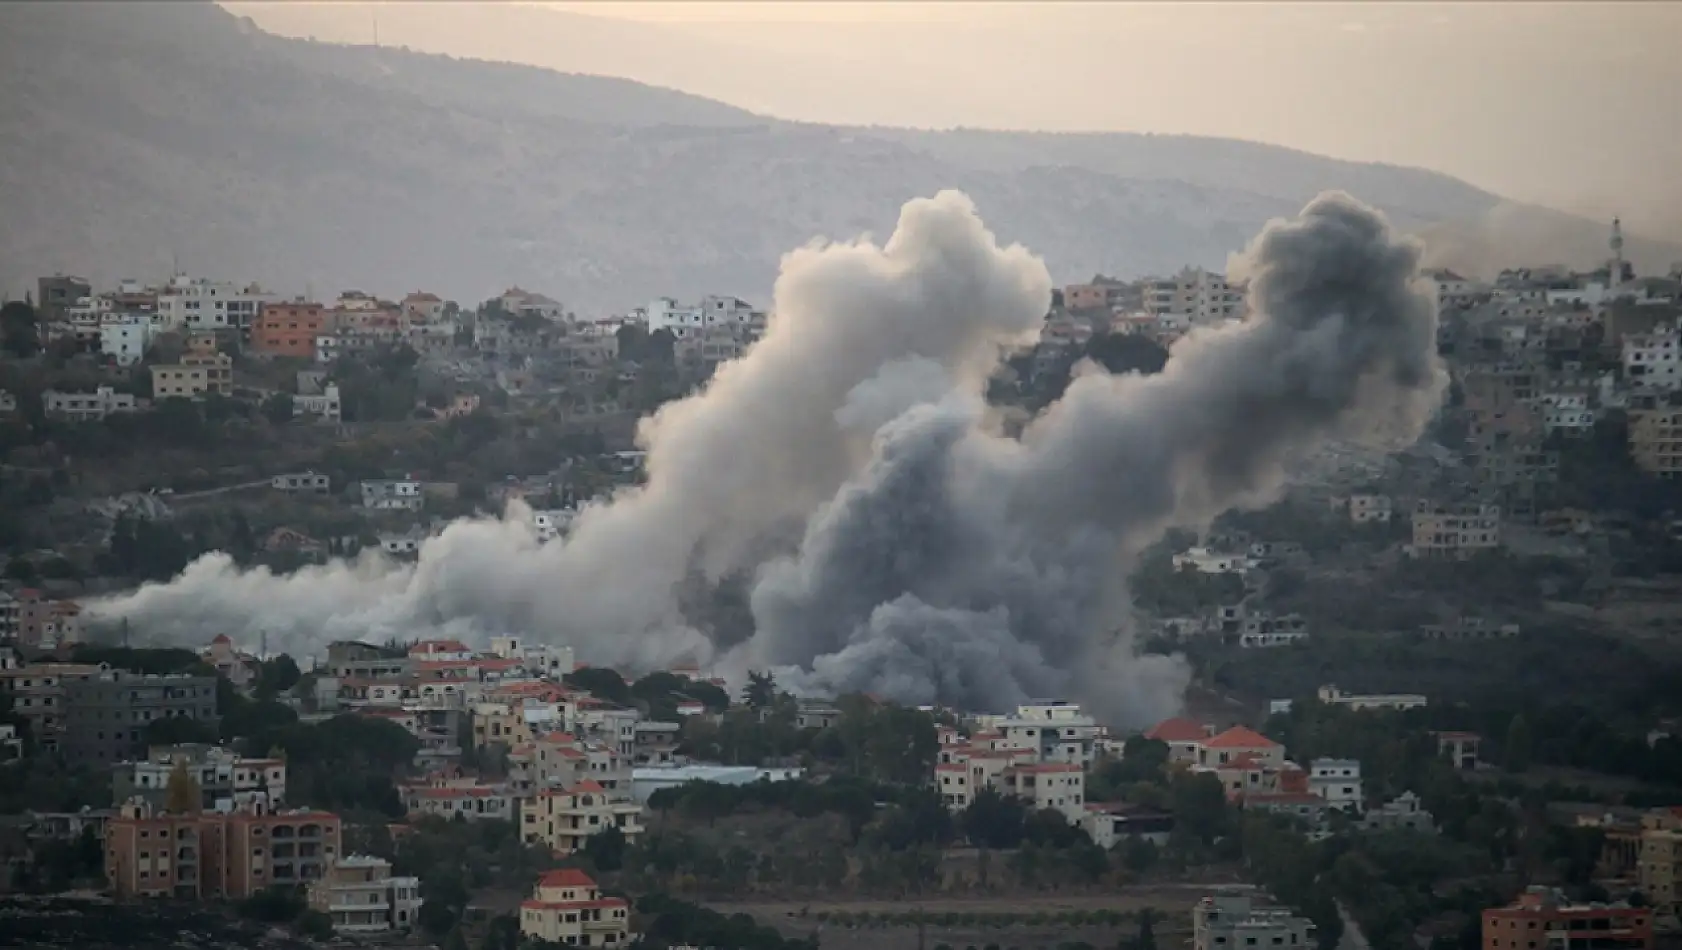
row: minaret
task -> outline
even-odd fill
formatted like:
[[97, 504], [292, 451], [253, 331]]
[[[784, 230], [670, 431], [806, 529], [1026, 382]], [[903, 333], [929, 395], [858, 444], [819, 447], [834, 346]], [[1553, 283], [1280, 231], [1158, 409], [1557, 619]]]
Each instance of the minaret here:
[[1624, 267], [1623, 247], [1624, 241], [1621, 229], [1621, 220], [1615, 217], [1613, 222], [1609, 245], [1612, 252], [1612, 256], [1609, 262], [1608, 291], [1614, 291], [1620, 287], [1623, 281]]

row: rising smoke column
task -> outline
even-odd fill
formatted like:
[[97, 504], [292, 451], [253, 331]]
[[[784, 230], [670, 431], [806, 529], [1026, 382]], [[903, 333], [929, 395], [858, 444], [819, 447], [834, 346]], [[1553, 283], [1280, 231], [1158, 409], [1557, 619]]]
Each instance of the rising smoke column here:
[[1175, 708], [1188, 677], [1182, 663], [1168, 657], [1138, 657], [1128, 632], [1113, 633], [1125, 618], [1124, 580], [1140, 552], [1174, 526], [1202, 527], [1226, 509], [1267, 505], [1284, 489], [1285, 467], [1333, 438], [1395, 448], [1416, 439], [1440, 400], [1446, 377], [1436, 355], [1434, 299], [1414, 286], [1420, 248], [1393, 234], [1380, 214], [1339, 193], [1313, 200], [1296, 220], [1272, 222], [1232, 266], [1234, 279], [1249, 278], [1247, 321], [1197, 330], [1177, 342], [1161, 374], [1113, 376], [1091, 367], [1015, 441], [990, 430], [978, 387], [956, 384], [939, 400], [925, 400], [879, 428], [872, 460], [811, 518], [798, 553], [764, 567], [752, 598], [757, 634], [727, 658], [735, 666], [781, 665], [784, 678], [810, 689], [871, 691], [904, 701], [1001, 708], [1036, 695], [1077, 695], [1119, 722], [1140, 722]]
[[197, 644], [220, 632], [252, 645], [265, 632], [272, 647], [307, 655], [331, 640], [450, 635], [471, 641], [508, 630], [573, 644], [587, 661], [645, 669], [682, 658], [708, 659], [712, 645], [686, 623], [675, 605], [675, 588], [695, 571], [714, 579], [757, 564], [780, 536], [798, 538], [806, 518], [868, 460], [874, 429], [912, 405], [955, 386], [978, 388], [1006, 349], [1033, 342], [1049, 305], [1051, 280], [1042, 262], [1017, 245], [1001, 249], [963, 194], [944, 192], [907, 203], [887, 243], [813, 244], [784, 256], [768, 332], [743, 358], [722, 367], [703, 393], [665, 406], [640, 426], [639, 441], [647, 450], [647, 484], [581, 511], [566, 542], [538, 546], [517, 505], [503, 517], [460, 520], [423, 545], [414, 566], [395, 567], [375, 555], [276, 577], [265, 570], [241, 572], [225, 554], [202, 557], [174, 581], [90, 605], [95, 620], [129, 619], [137, 635]]

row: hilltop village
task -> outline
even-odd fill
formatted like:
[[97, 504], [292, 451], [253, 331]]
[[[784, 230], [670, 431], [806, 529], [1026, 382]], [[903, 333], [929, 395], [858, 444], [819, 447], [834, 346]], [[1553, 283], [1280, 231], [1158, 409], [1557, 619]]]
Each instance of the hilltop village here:
[[[1183, 654], [1196, 672], [1182, 715], [1155, 723], [1107, 722], [1067, 696], [990, 710], [896, 704], [876, 695], [796, 696], [763, 671], [732, 685], [702, 666], [620, 671], [530, 637], [345, 639], [313, 655], [290, 655], [261, 637], [166, 646], [91, 621], [87, 603], [177, 574], [210, 551], [280, 575], [341, 557], [414, 561], [451, 519], [516, 510], [538, 544], [563, 544], [579, 508], [643, 478], [635, 421], [696, 390], [759, 340], [776, 316], [734, 297], [664, 298], [611, 316], [583, 317], [546, 295], [517, 287], [477, 304], [346, 291], [328, 299], [185, 275], [106, 287], [58, 274], [0, 308], [0, 883], [16, 901], [106, 900], [105, 908], [184, 907], [313, 940], [469, 947], [1136, 947], [1501, 948], [1653, 948], [1682, 931], [1682, 495], [1682, 273], [1636, 275], [1613, 223], [1604, 266], [1586, 271], [1540, 265], [1479, 280], [1441, 269], [1425, 273], [1453, 386], [1426, 439], [1392, 456], [1339, 445], [1296, 474], [1284, 500], [1159, 544], [1130, 582], [1136, 626], [1148, 651]], [[1032, 412], [1056, 399], [1084, 360], [1116, 372], [1158, 373], [1181, 335], [1247, 315], [1243, 286], [1190, 267], [1158, 280], [1094, 280], [1056, 290], [1037, 345], [1011, 356], [990, 381], [989, 401]], [[742, 606], [721, 604], [719, 624], [744, 623]], [[69, 918], [40, 916], [19, 927], [70, 927]], [[84, 930], [59, 939], [91, 945], [112, 940]]]

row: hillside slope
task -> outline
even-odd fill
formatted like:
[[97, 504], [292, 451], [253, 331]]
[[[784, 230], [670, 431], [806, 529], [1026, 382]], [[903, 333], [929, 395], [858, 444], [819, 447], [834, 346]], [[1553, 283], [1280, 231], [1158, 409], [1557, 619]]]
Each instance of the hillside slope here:
[[[714, 101], [625, 81], [367, 47], [332, 46], [272, 36], [208, 3], [0, 4], [0, 188], [7, 225], [0, 233], [0, 287], [15, 293], [37, 274], [62, 269], [102, 280], [165, 276], [172, 267], [321, 295], [352, 287], [393, 294], [423, 286], [465, 300], [478, 300], [512, 283], [536, 287], [586, 310], [628, 307], [661, 293], [725, 292], [763, 298], [783, 252], [814, 237], [886, 232], [904, 199], [950, 186], [967, 190], [1003, 239], [1023, 242], [1046, 256], [1058, 280], [1167, 271], [1189, 262], [1217, 266], [1269, 217], [1293, 212], [1322, 187], [1342, 186], [1386, 208], [1407, 229], [1478, 216], [1500, 206], [1496, 197], [1431, 172], [1341, 162], [1250, 143], [1140, 136], [1061, 136], [836, 128], [767, 120]], [[1566, 218], [1563, 230], [1599, 243], [1604, 227]]]

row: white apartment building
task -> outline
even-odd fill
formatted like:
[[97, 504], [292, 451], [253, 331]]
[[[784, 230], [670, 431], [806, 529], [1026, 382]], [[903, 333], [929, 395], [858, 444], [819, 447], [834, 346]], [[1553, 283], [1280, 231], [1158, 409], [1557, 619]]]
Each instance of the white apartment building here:
[[1360, 812], [1364, 801], [1360, 761], [1353, 759], [1318, 758], [1311, 761], [1308, 779], [1310, 793], [1323, 799], [1333, 807]]
[[336, 383], [328, 383], [319, 394], [299, 394], [293, 396], [293, 405], [294, 415], [303, 414], [312, 414], [332, 422], [339, 422], [342, 418], [342, 406], [339, 388]]
[[1437, 506], [1427, 501], [1420, 501], [1412, 520], [1412, 543], [1408, 550], [1409, 556], [1417, 558], [1437, 558], [1464, 559], [1480, 553], [1497, 550], [1501, 545], [1500, 524], [1500, 507], [1493, 505], [1476, 505], [1456, 507]]
[[1243, 317], [1244, 305], [1242, 288], [1230, 285], [1222, 274], [1205, 271], [1200, 268], [1185, 268], [1176, 277], [1145, 280], [1143, 291], [1144, 311], [1161, 322], [1192, 327], [1214, 324]]
[[157, 320], [162, 329], [174, 331], [209, 331], [223, 329], [246, 329], [256, 322], [262, 303], [280, 303], [283, 299], [281, 295], [264, 291], [255, 285], [242, 286], [231, 282], [217, 282], [177, 274], [157, 296]]
[[98, 421], [114, 413], [136, 411], [136, 399], [132, 394], [116, 393], [110, 386], [100, 386], [92, 393], [61, 392], [56, 390], [48, 390], [43, 393], [43, 410], [47, 417], [74, 422]]
[[1193, 950], [1246, 950], [1306, 948], [1315, 946], [1315, 925], [1307, 918], [1294, 915], [1288, 908], [1259, 906], [1249, 894], [1223, 894], [1202, 898], [1193, 910]]
[[534, 509], [531, 513], [531, 521], [539, 541], [548, 542], [564, 534], [571, 524], [577, 512], [571, 509]]
[[522, 638], [514, 636], [491, 637], [489, 650], [493, 655], [507, 659], [520, 659], [528, 672], [550, 675], [558, 679], [560, 675], [572, 672], [576, 667], [573, 648], [565, 645], [529, 643]]
[[1084, 780], [1084, 768], [1079, 764], [1052, 762], [1012, 766], [1004, 770], [995, 785], [1002, 794], [1018, 797], [1034, 812], [1050, 809], [1060, 812], [1070, 824], [1080, 824], [1085, 817]]
[[751, 332], [763, 328], [765, 315], [746, 302], [735, 297], [708, 295], [699, 304], [680, 304], [674, 298], [662, 297], [655, 300], [645, 309], [649, 333], [665, 329], [681, 340], [700, 334], [707, 329], [717, 327], [729, 327]]
[[182, 745], [152, 748], [145, 760], [121, 763], [114, 769], [113, 786], [119, 801], [141, 796], [160, 808], [164, 805], [170, 777], [178, 767], [183, 768], [200, 788], [205, 809], [231, 811], [258, 802], [271, 809], [283, 806], [286, 800], [287, 770], [285, 760], [277, 758], [255, 759], [240, 757], [231, 750], [213, 746]]
[[377, 933], [408, 929], [416, 924], [422, 902], [419, 878], [410, 876], [393, 877], [390, 863], [381, 858], [362, 855], [347, 855], [331, 863], [321, 878], [308, 882], [307, 901], [310, 908], [328, 915], [336, 933]]
[[1440, 312], [1458, 308], [1469, 302], [1479, 289], [1476, 283], [1450, 270], [1442, 269], [1426, 270], [1423, 276], [1435, 298]]
[[364, 480], [358, 485], [363, 508], [379, 510], [420, 510], [425, 502], [420, 481], [411, 479], [392, 480]]
[[1586, 392], [1549, 392], [1540, 397], [1543, 426], [1550, 435], [1557, 432], [1568, 437], [1580, 437], [1592, 433], [1597, 417], [1590, 404], [1590, 395]]
[[330, 493], [330, 477], [324, 473], [304, 472], [280, 474], [272, 477], [270, 483], [274, 490], [291, 493], [326, 494]]
[[99, 325], [100, 349], [102, 354], [112, 358], [116, 365], [125, 367], [133, 365], [143, 359], [150, 341], [152, 327], [149, 319], [141, 315], [120, 315], [103, 320]]
[[1622, 345], [1622, 358], [1625, 378], [1630, 384], [1665, 391], [1674, 391], [1682, 387], [1682, 332], [1675, 323], [1649, 333], [1633, 334], [1624, 337]]
[[1341, 705], [1356, 710], [1380, 709], [1401, 710], [1425, 707], [1428, 703], [1427, 697], [1419, 694], [1353, 694], [1347, 693], [1332, 685], [1327, 685], [1319, 688], [1317, 695], [1320, 702], [1331, 705]]

